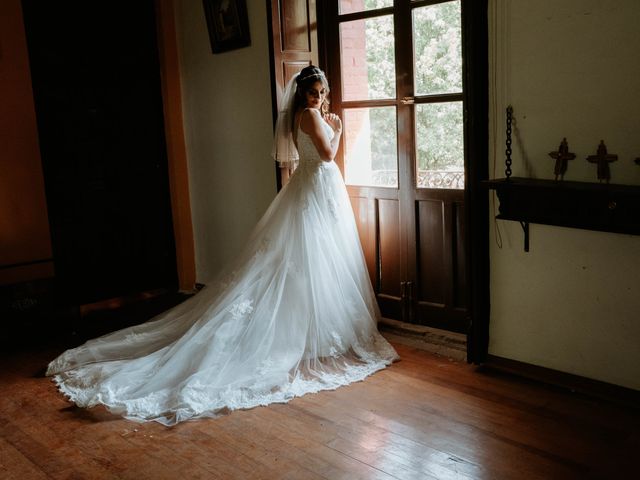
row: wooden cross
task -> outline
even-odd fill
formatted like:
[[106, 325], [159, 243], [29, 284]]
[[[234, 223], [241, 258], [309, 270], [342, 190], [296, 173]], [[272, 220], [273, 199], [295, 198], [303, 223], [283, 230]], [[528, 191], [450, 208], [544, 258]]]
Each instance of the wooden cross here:
[[564, 137], [559, 147], [558, 151], [550, 152], [548, 155], [556, 160], [554, 171], [555, 176], [555, 180], [561, 179], [562, 180], [567, 170], [568, 160], [572, 160], [576, 158], [576, 155], [570, 152], [569, 153], [568, 143]]
[[595, 155], [588, 156], [587, 159], [590, 163], [597, 163], [597, 177], [600, 182], [605, 181], [608, 183], [610, 179], [610, 172], [609, 163], [613, 162], [617, 160], [618, 156], [613, 154], [608, 154], [606, 146], [602, 139], [597, 150], [597, 154]]

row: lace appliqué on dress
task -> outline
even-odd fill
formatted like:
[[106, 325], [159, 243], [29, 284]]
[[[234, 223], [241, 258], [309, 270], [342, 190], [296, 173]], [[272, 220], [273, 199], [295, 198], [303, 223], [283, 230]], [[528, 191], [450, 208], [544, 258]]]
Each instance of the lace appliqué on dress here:
[[229, 309], [231, 315], [235, 320], [240, 319], [249, 314], [253, 312], [253, 300], [242, 300], [231, 305]]
[[141, 333], [137, 333], [132, 331], [125, 336], [125, 341], [131, 342], [134, 343], [139, 341], [145, 338], [148, 335]]
[[267, 237], [263, 237], [260, 241], [259, 245], [255, 252], [254, 257], [255, 258], [259, 257], [265, 254], [269, 249], [271, 245], [271, 239]]
[[339, 218], [338, 216], [337, 207], [338, 209], [336, 201], [332, 198], [329, 198], [327, 201], [328, 210], [334, 222], [337, 222]]

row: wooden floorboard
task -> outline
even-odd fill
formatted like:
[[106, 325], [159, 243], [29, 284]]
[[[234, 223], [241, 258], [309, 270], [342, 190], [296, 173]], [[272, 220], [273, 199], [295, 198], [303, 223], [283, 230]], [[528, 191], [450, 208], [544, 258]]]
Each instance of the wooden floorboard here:
[[135, 423], [112, 415], [100, 407], [86, 411], [70, 405], [57, 391], [53, 383], [42, 376], [43, 366], [60, 352], [61, 346], [3, 353], [0, 377], [0, 478], [25, 480], [34, 479], [321, 479], [330, 480], [463, 479], [534, 479], [635, 478], [640, 447], [640, 412], [501, 373], [487, 371], [403, 345], [395, 345], [403, 359], [383, 371], [350, 386], [294, 399], [290, 403], [239, 411], [218, 418], [186, 422], [170, 429], [156, 423]]

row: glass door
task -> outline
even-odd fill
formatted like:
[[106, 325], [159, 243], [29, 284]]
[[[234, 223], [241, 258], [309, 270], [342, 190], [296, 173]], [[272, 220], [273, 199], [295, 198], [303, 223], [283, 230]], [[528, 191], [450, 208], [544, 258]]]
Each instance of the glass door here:
[[338, 159], [349, 191], [372, 280], [384, 316], [462, 332], [466, 315], [466, 275], [464, 246], [464, 190], [465, 182], [464, 111], [461, 12], [461, 1], [359, 0], [339, 0], [332, 7], [335, 14], [329, 16], [329, 51], [339, 52], [339, 58], [330, 63], [333, 109], [342, 115], [344, 126], [344, 143]]

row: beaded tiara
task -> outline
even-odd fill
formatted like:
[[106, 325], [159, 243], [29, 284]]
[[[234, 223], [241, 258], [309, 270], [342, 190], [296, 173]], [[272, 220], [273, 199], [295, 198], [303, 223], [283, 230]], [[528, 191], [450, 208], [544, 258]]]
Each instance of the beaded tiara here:
[[324, 72], [318, 68], [316, 67], [308, 67], [308, 69], [312, 71], [308, 73], [303, 77], [302, 78], [302, 73], [297, 77], [296, 82], [298, 84], [308, 79], [313, 78], [325, 78]]

